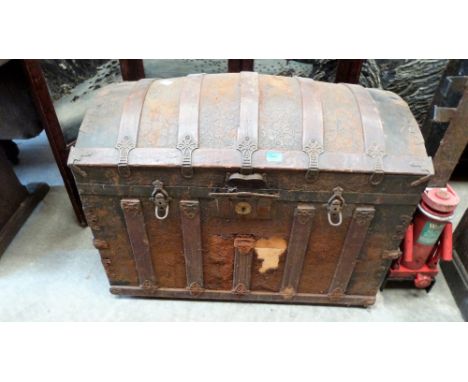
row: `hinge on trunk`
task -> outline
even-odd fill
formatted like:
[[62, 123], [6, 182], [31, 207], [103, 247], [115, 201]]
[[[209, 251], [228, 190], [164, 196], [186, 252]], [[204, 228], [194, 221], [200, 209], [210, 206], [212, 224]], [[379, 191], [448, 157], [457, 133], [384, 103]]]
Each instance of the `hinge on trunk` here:
[[124, 136], [122, 140], [116, 144], [115, 148], [119, 151], [119, 155], [118, 170], [119, 174], [123, 177], [129, 177], [131, 174], [130, 169], [128, 164], [128, 160], [130, 151], [134, 149], [136, 146], [134, 142], [132, 142], [129, 136]]
[[375, 143], [369, 147], [367, 151], [367, 155], [369, 155], [374, 161], [374, 170], [370, 178], [370, 183], [373, 185], [377, 185], [381, 183], [384, 177], [384, 168], [383, 159], [386, 155], [383, 147]]
[[257, 151], [257, 145], [249, 136], [245, 136], [242, 141], [238, 145], [237, 149], [241, 154], [241, 167], [240, 174], [250, 174], [252, 171], [252, 158], [253, 152]]
[[186, 178], [190, 178], [193, 176], [192, 157], [192, 152], [199, 147], [191, 135], [187, 134], [179, 142], [176, 147], [181, 151], [182, 155], [182, 169], [181, 167], [182, 175]]
[[306, 180], [310, 182], [317, 180], [319, 173], [318, 160], [320, 155], [324, 152], [323, 145], [316, 140], [312, 140], [306, 145], [305, 145], [303, 150], [309, 157], [309, 166], [305, 176]]
[[342, 211], [345, 205], [345, 201], [342, 195], [343, 191], [342, 187], [335, 187], [333, 190], [333, 194], [328, 201], [326, 205], [328, 212], [328, 221], [331, 226], [340, 226], [342, 223]]

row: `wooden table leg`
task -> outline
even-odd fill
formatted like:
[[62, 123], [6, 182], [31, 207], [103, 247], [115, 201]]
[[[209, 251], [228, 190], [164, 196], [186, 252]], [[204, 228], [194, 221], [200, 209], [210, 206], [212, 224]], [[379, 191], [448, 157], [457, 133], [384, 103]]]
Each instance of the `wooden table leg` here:
[[124, 81], [136, 81], [145, 78], [145, 74], [144, 69], [143, 60], [139, 59], [121, 59], [119, 60], [121, 71], [122, 77]]
[[72, 205], [74, 211], [79, 223], [83, 227], [87, 225], [81, 202], [75, 182], [72, 173], [67, 165], [68, 151], [64, 138], [47, 85], [39, 60], [23, 60], [23, 66], [30, 85], [30, 90], [36, 107], [45, 131], [47, 135], [53, 154], [61, 175]]
[[26, 187], [21, 184], [13, 170], [12, 166], [4, 153], [2, 148], [0, 148], [0, 172], [1, 176], [0, 189], [0, 256], [1, 256], [36, 206], [44, 198], [50, 187], [44, 183], [38, 183], [30, 184]]
[[242, 71], [253, 71], [254, 69], [254, 60], [252, 59], [229, 59], [228, 62], [228, 72], [231, 73], [238, 73]]
[[359, 83], [359, 80], [364, 59], [351, 60], [353, 59], [339, 59], [338, 62], [337, 70], [336, 74], [335, 83], [348, 83], [355, 84]]

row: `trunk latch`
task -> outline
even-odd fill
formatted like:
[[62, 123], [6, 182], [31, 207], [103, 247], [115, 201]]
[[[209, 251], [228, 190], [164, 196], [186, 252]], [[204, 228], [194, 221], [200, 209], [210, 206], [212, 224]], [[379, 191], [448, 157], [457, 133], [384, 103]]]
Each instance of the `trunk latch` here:
[[150, 199], [154, 202], [155, 206], [155, 217], [160, 220], [166, 219], [169, 213], [169, 204], [170, 198], [167, 192], [163, 187], [163, 182], [157, 180], [152, 183], [154, 187], [152, 194]]
[[328, 201], [326, 206], [328, 211], [328, 221], [331, 226], [340, 226], [342, 223], [342, 211], [345, 204], [345, 201], [342, 195], [343, 191], [342, 187], [335, 187], [333, 190], [333, 194]]

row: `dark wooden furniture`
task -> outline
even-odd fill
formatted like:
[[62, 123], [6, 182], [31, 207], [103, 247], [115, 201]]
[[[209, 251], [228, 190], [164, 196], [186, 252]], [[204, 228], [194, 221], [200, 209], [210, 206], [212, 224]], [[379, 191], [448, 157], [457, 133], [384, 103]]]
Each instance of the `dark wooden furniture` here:
[[229, 59], [228, 62], [228, 72], [233, 73], [237, 73], [243, 71], [253, 71], [254, 69], [254, 60], [252, 59]]
[[135, 81], [140, 79], [145, 78], [144, 66], [143, 65], [143, 60], [139, 59], [119, 59], [120, 64], [122, 79], [125, 81]]
[[355, 84], [359, 83], [359, 80], [363, 63], [364, 63], [364, 59], [338, 59], [337, 70], [335, 80], [336, 83], [350, 83]]
[[48, 138], [50, 146], [61, 175], [75, 214], [80, 225], [84, 226], [88, 225], [84, 214], [76, 185], [71, 172], [67, 166], [67, 160], [69, 149], [66, 144], [55, 110], [39, 60], [23, 60], [24, 71], [29, 82], [30, 90], [43, 126]]
[[19, 181], [14, 172], [11, 164], [7, 159], [2, 149], [0, 147], [0, 172], [1, 176], [0, 187], [0, 257], [18, 232], [18, 231], [37, 205], [44, 197], [49, 189], [48, 184], [40, 183], [30, 184], [25, 187]]

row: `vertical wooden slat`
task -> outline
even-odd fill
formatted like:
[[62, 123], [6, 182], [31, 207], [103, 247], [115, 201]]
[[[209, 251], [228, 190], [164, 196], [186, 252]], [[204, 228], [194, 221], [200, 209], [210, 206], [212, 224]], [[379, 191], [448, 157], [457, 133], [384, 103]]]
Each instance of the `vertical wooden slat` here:
[[48, 90], [47, 83], [40, 65], [39, 60], [23, 60], [23, 66], [29, 83], [32, 96], [50, 145], [53, 154], [78, 221], [81, 226], [87, 226], [86, 219], [73, 175], [67, 164], [68, 153], [69, 153], [59, 121], [54, 108], [53, 102]]
[[0, 146], [0, 245], [0, 256], [1, 256], [36, 206], [43, 198], [49, 190], [49, 186], [43, 183], [34, 183], [27, 186], [27, 188], [21, 184], [14, 172], [13, 167], [7, 158]]
[[195, 200], [183, 200], [179, 202], [181, 222], [185, 262], [187, 284], [187, 288], [190, 290], [192, 295], [197, 295], [203, 291], [203, 263], [201, 237], [201, 228], [200, 209], [199, 202]]
[[136, 81], [145, 78], [145, 74], [144, 69], [143, 60], [139, 59], [121, 59], [119, 60], [121, 71], [122, 77], [124, 81]]
[[255, 241], [253, 237], [247, 236], [237, 236], [234, 241], [235, 254], [233, 276], [233, 293], [242, 295], [249, 293], [251, 278], [251, 271], [253, 256], [253, 252]]
[[337, 69], [335, 80], [336, 83], [348, 83], [355, 84], [359, 83], [359, 80], [364, 59], [342, 59], [338, 60]]
[[149, 240], [147, 235], [143, 212], [140, 200], [136, 199], [121, 199], [121, 207], [123, 211], [129, 239], [132, 249], [140, 286], [147, 288], [155, 287], [157, 283], [152, 261]]
[[351, 222], [349, 226], [336, 269], [328, 291], [329, 295], [338, 297], [342, 297], [345, 293], [352, 275], [356, 262], [366, 238], [369, 226], [375, 214], [375, 209], [372, 207], [357, 207], [354, 212]]
[[313, 219], [315, 208], [311, 205], [298, 205], [294, 212], [293, 222], [290, 235], [284, 272], [281, 287], [281, 292], [286, 298], [290, 298], [296, 293], [302, 272], [304, 260], [308, 245], [311, 232]]

